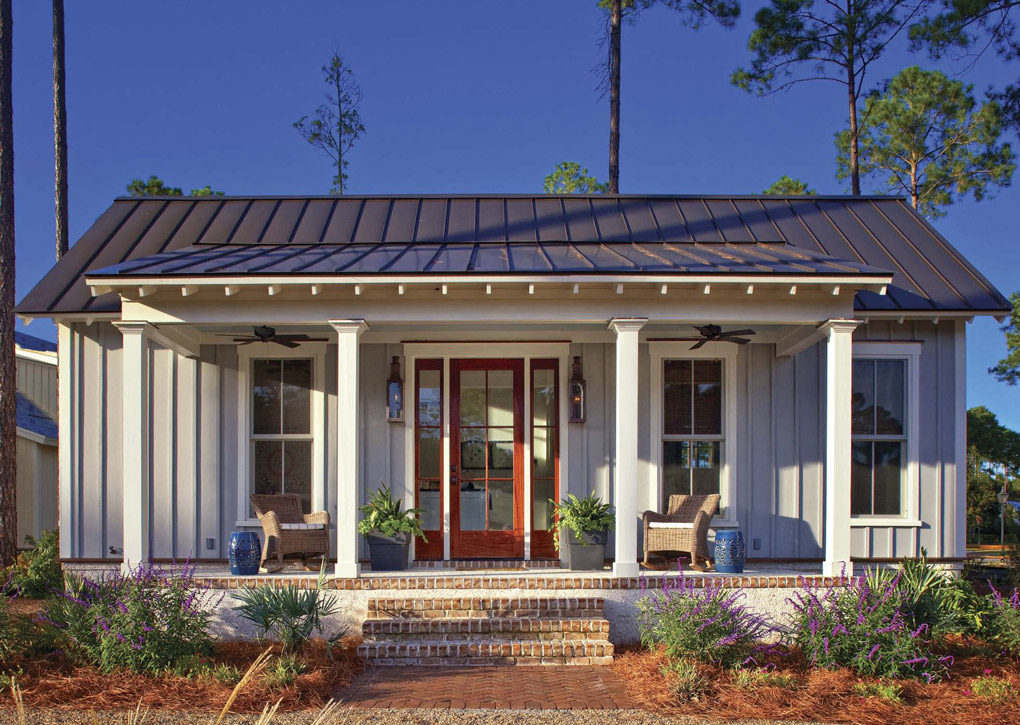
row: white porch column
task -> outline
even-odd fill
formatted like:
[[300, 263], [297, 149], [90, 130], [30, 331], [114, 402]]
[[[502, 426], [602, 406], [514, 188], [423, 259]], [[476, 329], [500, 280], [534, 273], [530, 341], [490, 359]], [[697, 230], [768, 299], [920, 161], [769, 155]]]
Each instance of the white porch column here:
[[369, 327], [364, 320], [329, 320], [338, 335], [337, 439], [337, 521], [337, 561], [335, 573], [338, 578], [357, 578], [361, 572], [358, 558], [358, 493], [360, 484], [359, 467], [359, 337]]
[[131, 568], [148, 563], [150, 556], [150, 497], [149, 458], [149, 343], [147, 337], [149, 325], [143, 322], [124, 321], [114, 323], [123, 336], [122, 359], [122, 471], [123, 561], [121, 568], [125, 573]]
[[616, 318], [610, 321], [609, 326], [616, 334], [615, 429], [615, 466], [613, 502], [616, 516], [614, 575], [624, 577], [638, 576], [637, 542], [638, 413], [638, 333], [647, 322], [645, 318]]
[[852, 333], [861, 322], [847, 319], [830, 319], [818, 328], [826, 334], [826, 438], [825, 461], [825, 521], [823, 575], [837, 576], [843, 573], [852, 574], [850, 555], [851, 543], [851, 454]]

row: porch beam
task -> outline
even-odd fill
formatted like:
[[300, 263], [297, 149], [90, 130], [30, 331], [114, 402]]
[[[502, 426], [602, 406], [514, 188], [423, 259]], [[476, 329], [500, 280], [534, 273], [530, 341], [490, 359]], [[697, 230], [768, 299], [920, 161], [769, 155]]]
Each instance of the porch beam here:
[[861, 321], [849, 319], [830, 319], [819, 327], [826, 337], [826, 440], [825, 463], [825, 510], [823, 575], [827, 576], [852, 575], [852, 565], [850, 557], [851, 541], [851, 456], [852, 334]]
[[822, 326], [801, 326], [780, 338], [776, 343], [776, 357], [794, 356], [818, 343], [827, 337], [827, 333], [823, 331]]
[[150, 325], [147, 334], [151, 340], [173, 351], [183, 357], [195, 359], [200, 358], [200, 342], [195, 338], [183, 330], [170, 326], [157, 327]]
[[616, 516], [614, 575], [622, 577], [636, 577], [639, 572], [637, 553], [637, 493], [638, 471], [638, 348], [639, 332], [649, 321], [644, 318], [613, 318], [608, 325], [616, 335], [615, 428], [615, 472], [613, 482], [613, 500]]
[[122, 535], [123, 561], [120, 568], [126, 573], [150, 560], [150, 528], [149, 427], [148, 403], [149, 395], [149, 338], [153, 330], [152, 326], [143, 322], [119, 321], [113, 323], [121, 332], [123, 338], [121, 382], [123, 387], [122, 396]]
[[329, 320], [338, 335], [337, 430], [337, 493], [336, 497], [337, 561], [335, 573], [338, 578], [357, 578], [360, 574], [357, 525], [360, 482], [359, 399], [359, 338], [369, 327], [362, 319]]

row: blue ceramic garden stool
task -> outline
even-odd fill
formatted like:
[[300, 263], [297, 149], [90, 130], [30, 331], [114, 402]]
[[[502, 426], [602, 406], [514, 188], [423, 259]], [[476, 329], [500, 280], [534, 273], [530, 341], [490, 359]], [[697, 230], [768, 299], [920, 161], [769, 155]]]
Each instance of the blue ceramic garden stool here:
[[262, 548], [258, 534], [254, 532], [233, 532], [230, 536], [228, 548], [228, 552], [231, 574], [237, 576], [249, 576], [258, 575]]
[[716, 532], [715, 539], [715, 568], [717, 572], [737, 574], [744, 572], [745, 556], [745, 545], [741, 530], [725, 530]]

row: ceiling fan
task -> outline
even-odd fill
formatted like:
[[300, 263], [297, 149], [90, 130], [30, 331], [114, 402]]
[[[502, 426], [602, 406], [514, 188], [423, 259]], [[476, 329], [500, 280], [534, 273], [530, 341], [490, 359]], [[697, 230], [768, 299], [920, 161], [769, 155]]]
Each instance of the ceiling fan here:
[[[253, 326], [253, 336], [247, 337], [234, 337], [233, 341], [241, 345], [245, 345], [255, 343], [275, 343], [290, 348], [294, 348], [298, 347], [298, 343], [307, 342], [326, 342], [326, 338], [312, 338], [305, 334], [287, 334], [277, 335], [275, 328], [267, 326]], [[219, 335], [229, 337], [232, 335]]]
[[754, 330], [748, 329], [733, 330], [724, 332], [720, 326], [711, 324], [702, 326], [693, 326], [700, 333], [700, 337], [678, 338], [684, 341], [696, 341], [691, 349], [694, 350], [700, 348], [709, 342], [728, 342], [743, 345], [751, 341], [743, 336], [756, 334]]

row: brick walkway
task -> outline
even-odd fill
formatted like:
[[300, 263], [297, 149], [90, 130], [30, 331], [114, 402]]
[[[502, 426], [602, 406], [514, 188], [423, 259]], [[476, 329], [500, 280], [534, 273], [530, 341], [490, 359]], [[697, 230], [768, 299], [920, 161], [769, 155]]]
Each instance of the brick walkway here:
[[369, 669], [339, 695], [346, 705], [364, 708], [431, 708], [476, 709], [496, 708], [511, 709], [623, 709], [636, 707], [627, 694], [625, 684], [615, 675], [610, 667], [599, 666], [473, 667], [409, 667], [382, 667]]

